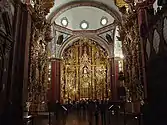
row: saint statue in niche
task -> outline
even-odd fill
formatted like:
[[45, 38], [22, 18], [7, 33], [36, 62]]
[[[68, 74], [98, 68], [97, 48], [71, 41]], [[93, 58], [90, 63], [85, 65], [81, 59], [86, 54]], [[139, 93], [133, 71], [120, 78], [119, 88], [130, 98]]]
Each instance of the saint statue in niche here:
[[95, 54], [95, 60], [97, 60], [100, 56], [99, 52], [98, 50]]
[[89, 71], [87, 66], [84, 66], [83, 69], [83, 75], [84, 77], [88, 77]]
[[87, 53], [87, 49], [85, 45], [84, 50], [84, 52], [82, 58], [83, 62], [86, 63], [90, 60], [89, 59]]

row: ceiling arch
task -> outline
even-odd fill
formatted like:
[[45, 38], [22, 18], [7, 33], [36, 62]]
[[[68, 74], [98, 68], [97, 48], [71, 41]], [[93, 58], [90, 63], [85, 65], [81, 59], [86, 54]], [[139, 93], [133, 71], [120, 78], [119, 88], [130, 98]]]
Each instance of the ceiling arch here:
[[[113, 0], [95, 0], [91, 1], [78, 1], [64, 2], [64, 5], [63, 3], [58, 6], [54, 6], [56, 7], [52, 8], [51, 13], [47, 16], [47, 20], [52, 23], [53, 23], [55, 19], [63, 13], [73, 8], [84, 6], [94, 7], [102, 10], [106, 12], [112, 16], [117, 22], [120, 22], [121, 20], [121, 14], [120, 14], [118, 9], [113, 2], [115, 0], [111, 1]], [[66, 1], [68, 0], [63, 0]], [[100, 1], [102, 2], [99, 2]], [[111, 4], [108, 4], [109, 3]]]
[[73, 44], [73, 42], [74, 42], [80, 39], [85, 37], [92, 40], [96, 42], [102, 47], [106, 50], [110, 58], [112, 57], [112, 53], [110, 52], [112, 52], [111, 47], [107, 44], [105, 40], [98, 36], [93, 36], [95, 35], [91, 36], [83, 36], [85, 35], [81, 36], [80, 35], [78, 36], [72, 36], [65, 41], [64, 42], [61, 46], [61, 47], [58, 53], [58, 57], [61, 58], [63, 53], [66, 48]]

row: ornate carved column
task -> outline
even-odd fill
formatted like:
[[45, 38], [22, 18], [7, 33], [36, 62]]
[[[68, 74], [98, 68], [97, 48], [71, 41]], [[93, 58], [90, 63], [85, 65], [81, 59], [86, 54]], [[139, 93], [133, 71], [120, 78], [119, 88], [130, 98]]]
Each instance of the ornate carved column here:
[[136, 6], [137, 15], [139, 28], [139, 31], [140, 35], [139, 33], [140, 41], [140, 49], [139, 47], [141, 54], [140, 52], [141, 59], [141, 63], [140, 61], [141, 67], [142, 79], [141, 79], [143, 83], [144, 87], [144, 95], [146, 99], [147, 97], [147, 84], [146, 80], [147, 82], [146, 77], [146, 53], [145, 49], [146, 51], [145, 47], [146, 49], [146, 44], [145, 44], [147, 40], [146, 38], [148, 35], [149, 30], [148, 25], [148, 19], [147, 14], [148, 16], [147, 9], [148, 9], [153, 7], [153, 2], [154, 4], [155, 0], [151, 1], [149, 1], [149, 3], [145, 1], [141, 3], [137, 3]]
[[47, 109], [47, 98], [48, 80], [48, 71], [49, 67], [48, 62], [49, 64], [48, 55], [48, 43], [46, 31], [49, 31], [48, 27], [50, 27], [49, 25], [45, 24], [46, 25], [42, 27], [42, 29], [38, 27], [38, 23], [37, 22], [33, 22], [33, 24], [32, 29], [33, 29], [32, 33], [32, 37], [30, 53], [30, 72], [29, 76], [28, 93], [28, 101], [30, 104], [30, 109], [31, 113], [37, 112], [40, 111], [46, 111]]
[[134, 105], [136, 113], [137, 112], [139, 112], [140, 105], [140, 101], [143, 100], [144, 96], [142, 95], [144, 94], [143, 87], [143, 76], [144, 78], [143, 71], [143, 65], [140, 65], [142, 60], [141, 45], [140, 35], [138, 23], [138, 15], [136, 10], [136, 6], [132, 3], [134, 2], [129, 2], [129, 12], [128, 10], [127, 12], [125, 7], [120, 9], [121, 13], [122, 12], [124, 20], [122, 21], [122, 25], [120, 28], [120, 34], [123, 46], [123, 52], [125, 56], [125, 60], [127, 60], [123, 62], [127, 63], [125, 65], [125, 86], [127, 87], [129, 95], [130, 95], [128, 100], [126, 101], [132, 102], [133, 106]]
[[49, 10], [52, 6], [50, 5], [53, 5], [53, 1], [49, 0], [50, 1], [35, 1], [34, 9], [32, 6], [29, 6], [30, 9], [32, 13], [32, 22], [31, 33], [30, 52], [29, 59], [30, 59], [29, 63], [30, 65], [29, 75], [28, 92], [28, 96], [27, 103], [31, 104], [29, 105], [31, 106], [27, 109], [33, 114], [34, 114], [34, 111], [38, 113], [40, 111], [46, 111], [47, 109], [47, 104], [48, 80], [49, 61], [48, 58], [48, 42], [50, 42], [52, 38], [51, 39], [50, 33], [51, 35], [51, 28], [50, 24], [48, 24], [46, 20], [46, 16]]

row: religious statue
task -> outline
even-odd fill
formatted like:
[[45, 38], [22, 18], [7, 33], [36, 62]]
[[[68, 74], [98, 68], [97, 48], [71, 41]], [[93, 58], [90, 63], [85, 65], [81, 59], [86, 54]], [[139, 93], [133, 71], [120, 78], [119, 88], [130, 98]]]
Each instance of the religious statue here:
[[85, 45], [84, 50], [84, 52], [82, 58], [83, 58], [83, 62], [86, 63], [90, 60], [89, 59], [87, 53], [87, 49]]
[[89, 70], [87, 66], [84, 66], [83, 69], [83, 76], [84, 78], [88, 78], [89, 77], [88, 73], [89, 75]]

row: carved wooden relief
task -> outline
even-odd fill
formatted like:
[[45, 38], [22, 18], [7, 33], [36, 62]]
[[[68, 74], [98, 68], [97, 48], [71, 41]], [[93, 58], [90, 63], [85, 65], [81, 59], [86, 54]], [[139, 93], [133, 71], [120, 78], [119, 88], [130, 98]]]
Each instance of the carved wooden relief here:
[[28, 92], [28, 97], [27, 102], [29, 105], [29, 109], [31, 112], [36, 111], [46, 111], [47, 109], [47, 99], [48, 79], [48, 62], [49, 64], [48, 57], [48, 41], [49, 43], [52, 39], [51, 34], [51, 28], [50, 24], [48, 24], [45, 17], [49, 11], [50, 8], [53, 3], [53, 1], [49, 0], [49, 4], [45, 1], [36, 1], [36, 3], [34, 6], [32, 14], [32, 30], [31, 35], [30, 54], [30, 71], [29, 75]]
[[119, 27], [120, 38], [122, 42], [123, 54], [124, 52], [126, 62], [125, 63], [125, 85], [129, 91], [127, 91], [127, 95], [129, 95], [127, 98], [127, 100], [135, 101], [136, 100], [142, 100], [144, 97], [143, 80], [142, 81], [143, 75], [143, 69], [141, 63], [140, 65], [141, 59], [141, 47], [140, 40], [138, 23], [137, 18], [137, 13], [133, 11], [132, 11], [129, 13], [125, 11], [124, 11], [123, 15], [124, 19], [121, 27]]
[[94, 99], [100, 99], [109, 98], [110, 96], [110, 81], [109, 83], [110, 74], [109, 72], [110, 68], [109, 61], [107, 57], [107, 52], [101, 47], [96, 43], [90, 40], [85, 38], [75, 42], [74, 44], [65, 50], [64, 49], [63, 58], [63, 63], [61, 69], [61, 94], [62, 100], [66, 100], [70, 99], [73, 100], [77, 100], [89, 98]]

